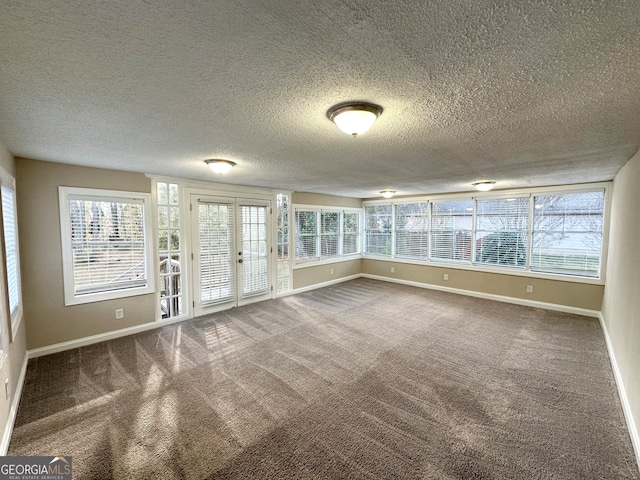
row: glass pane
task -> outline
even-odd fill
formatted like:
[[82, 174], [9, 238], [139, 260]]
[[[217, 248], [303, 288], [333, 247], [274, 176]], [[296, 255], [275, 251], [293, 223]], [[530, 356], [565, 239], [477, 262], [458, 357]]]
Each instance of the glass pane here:
[[166, 205], [168, 202], [167, 184], [163, 182], [158, 182], [157, 185], [157, 203], [160, 205]]
[[179, 194], [178, 185], [176, 184], [170, 184], [169, 187], [169, 203], [172, 205], [178, 205], [179, 201]]

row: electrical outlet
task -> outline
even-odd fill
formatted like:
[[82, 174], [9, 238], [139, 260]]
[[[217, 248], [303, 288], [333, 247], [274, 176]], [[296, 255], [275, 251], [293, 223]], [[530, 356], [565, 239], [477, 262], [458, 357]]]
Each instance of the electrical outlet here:
[[9, 389], [9, 379], [6, 379], [5, 382], [5, 391], [6, 399], [9, 399], [10, 394]]
[[446, 272], [443, 277], [445, 281], [448, 281], [449, 277], [449, 276]]
[[124, 317], [124, 309], [120, 308], [115, 310], [115, 318], [118, 319], [123, 319]]
[[533, 293], [533, 286], [531, 285], [527, 285], [526, 288], [526, 292], [529, 293]]
[[390, 270], [392, 274], [393, 273], [395, 272], [395, 268], [393, 267], [392, 266]]
[[332, 267], [330, 270], [330, 274], [333, 275], [334, 274], [334, 270]]

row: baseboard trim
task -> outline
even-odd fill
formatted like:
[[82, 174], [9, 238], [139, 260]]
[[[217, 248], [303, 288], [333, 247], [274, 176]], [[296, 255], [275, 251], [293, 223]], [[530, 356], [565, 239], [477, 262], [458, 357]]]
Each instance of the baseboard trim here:
[[569, 313], [596, 318], [599, 316], [599, 311], [563, 305], [517, 298], [468, 290], [442, 286], [381, 276], [368, 274], [361, 274], [360, 277], [406, 285], [458, 294], [513, 304]]
[[9, 413], [3, 434], [2, 440], [0, 443], [0, 456], [5, 456], [8, 450], [17, 414], [27, 370], [28, 356], [25, 354], [14, 394], [12, 400]]
[[361, 274], [357, 274], [348, 276], [344, 277], [341, 277], [337, 279], [316, 284], [305, 287], [298, 288], [284, 293], [279, 295], [278, 297], [281, 297], [293, 295], [306, 292], [325, 287], [352, 280], [363, 277]]
[[600, 313], [599, 318], [609, 356], [623, 411], [632, 442], [638, 468], [640, 469], [640, 433], [636, 425], [626, 391], [622, 377], [608, 331], [603, 315]]
[[189, 318], [183, 317], [178, 317], [173, 319], [153, 322], [143, 324], [81, 338], [37, 348], [26, 351], [29, 359], [93, 344], [121, 337], [155, 329], [189, 320]]

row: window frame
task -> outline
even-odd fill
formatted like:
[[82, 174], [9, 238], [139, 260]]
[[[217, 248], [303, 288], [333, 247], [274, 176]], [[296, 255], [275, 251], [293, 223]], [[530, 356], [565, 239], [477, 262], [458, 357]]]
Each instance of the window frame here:
[[[59, 203], [63, 273], [63, 282], [65, 306], [77, 305], [154, 293], [155, 286], [153, 218], [152, 198], [150, 193], [73, 187], [59, 186]], [[142, 286], [135, 286], [90, 293], [76, 294], [74, 290], [74, 271], [71, 229], [70, 200], [71, 196], [96, 201], [126, 203], [131, 200], [142, 204], [144, 251], [146, 284]]]

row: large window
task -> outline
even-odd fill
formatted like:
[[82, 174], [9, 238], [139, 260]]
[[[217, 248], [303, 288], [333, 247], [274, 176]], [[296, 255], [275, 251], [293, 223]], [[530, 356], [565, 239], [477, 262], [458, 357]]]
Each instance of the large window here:
[[16, 196], [15, 187], [15, 179], [4, 170], [0, 169], [1, 193], [1, 206], [3, 226], [3, 237], [5, 265], [7, 280], [7, 294], [9, 302], [9, 313], [11, 321], [11, 326], [12, 338], [14, 338], [22, 318], [22, 304], [20, 270], [20, 264], [17, 221]]
[[180, 204], [179, 185], [174, 183], [156, 182], [156, 197], [158, 217], [157, 222], [159, 265], [158, 277], [160, 284], [160, 314], [162, 318], [168, 318], [178, 316], [184, 313], [182, 281], [182, 273], [183, 269], [182, 262], [180, 234], [181, 219], [180, 214]]
[[525, 267], [527, 259], [529, 197], [515, 197], [511, 198], [477, 199], [476, 204], [476, 218], [475, 231], [476, 263], [483, 264], [493, 264], [517, 267]]
[[153, 276], [150, 269], [153, 262], [150, 257], [150, 195], [142, 193], [59, 187], [65, 300], [65, 305], [71, 305], [153, 292]]
[[431, 228], [431, 245], [430, 258], [434, 260], [451, 261], [469, 263], [471, 259], [473, 204], [471, 198], [461, 200], [439, 201], [432, 203]]
[[365, 207], [365, 253], [369, 254], [390, 256], [392, 252], [392, 204], [386, 205], [370, 205]]
[[352, 255], [360, 254], [360, 210], [333, 210], [311, 207], [295, 206], [295, 218], [296, 236], [295, 240], [296, 264], [301, 264], [308, 262], [337, 259]]
[[426, 259], [428, 254], [428, 228], [429, 218], [428, 216], [429, 202], [415, 203], [399, 204], [395, 205], [394, 220], [394, 230], [395, 234], [394, 251], [395, 255], [401, 258], [422, 259]]
[[515, 269], [530, 272], [551, 273], [596, 278], [600, 277], [603, 243], [605, 190], [601, 187], [586, 191], [571, 190], [563, 192], [553, 189], [532, 194], [494, 195], [449, 199], [443, 196], [430, 201], [410, 202], [406, 200], [391, 203], [365, 202], [365, 255], [412, 260]]
[[277, 194], [276, 199], [277, 206], [276, 210], [277, 216], [276, 228], [277, 242], [277, 293], [289, 291], [291, 287], [290, 283], [291, 279], [290, 270], [289, 247], [289, 194]]
[[576, 274], [595, 277], [599, 276], [600, 255], [602, 244], [604, 197], [602, 192], [580, 192], [571, 194], [557, 195], [542, 195], [534, 196], [532, 253], [531, 251], [531, 268], [540, 271]]

